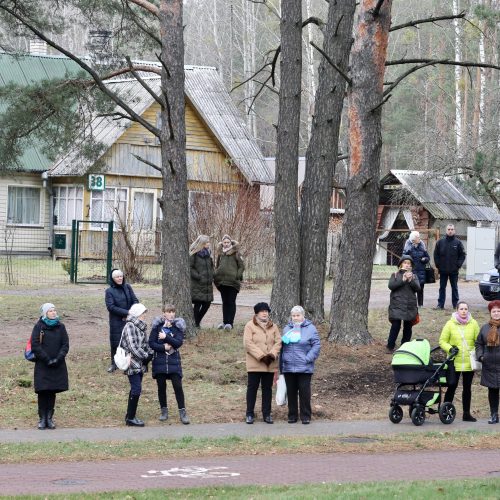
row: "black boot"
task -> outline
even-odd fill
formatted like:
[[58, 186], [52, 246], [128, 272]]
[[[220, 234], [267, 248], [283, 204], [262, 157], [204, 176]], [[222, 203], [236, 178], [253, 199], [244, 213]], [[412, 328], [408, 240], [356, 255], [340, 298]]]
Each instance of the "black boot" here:
[[127, 414], [125, 420], [126, 426], [131, 426], [144, 427], [144, 422], [136, 417], [136, 413], [139, 400], [140, 396], [136, 395], [130, 395], [128, 402]]
[[491, 415], [490, 419], [488, 420], [488, 424], [495, 424], [499, 423], [499, 417], [498, 412], [492, 412]]
[[472, 422], [476, 422], [477, 420], [477, 419], [473, 417], [470, 413], [471, 412], [464, 412], [463, 415], [463, 421]]
[[45, 410], [43, 410], [39, 409], [39, 417], [38, 428], [39, 430], [43, 430], [47, 428], [47, 421], [46, 414]]
[[49, 409], [48, 411], [47, 409], [46, 416], [47, 428], [50, 429], [55, 429], [56, 427], [56, 426], [52, 419], [54, 414], [54, 409]]

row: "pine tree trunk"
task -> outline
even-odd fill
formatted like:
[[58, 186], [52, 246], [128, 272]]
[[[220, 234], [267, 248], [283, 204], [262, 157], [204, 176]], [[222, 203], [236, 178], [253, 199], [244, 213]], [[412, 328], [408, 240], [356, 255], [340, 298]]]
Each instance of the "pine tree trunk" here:
[[299, 303], [300, 251], [299, 239], [300, 231], [298, 208], [298, 158], [301, 92], [302, 54], [302, 20], [300, 0], [282, 0], [282, 15], [280, 24], [281, 40], [279, 111], [277, 133], [277, 148], [275, 182], [274, 216], [276, 249], [275, 272], [271, 299], [273, 311], [273, 319], [279, 324], [283, 324], [289, 316], [290, 308]]
[[351, 55], [351, 70], [352, 84], [348, 90], [350, 177], [347, 184], [347, 200], [343, 224], [338, 273], [333, 291], [329, 340], [348, 345], [371, 343], [372, 338], [368, 330], [368, 309], [376, 236], [376, 222], [379, 193], [380, 161], [382, 141], [381, 132], [381, 120], [385, 64], [391, 15], [392, 0], [385, 0], [377, 16], [372, 13], [378, 1], [372, 0], [361, 0], [354, 45]]
[[177, 308], [177, 314], [185, 318], [190, 327], [193, 323], [191, 302], [188, 251], [188, 199], [186, 153], [184, 82], [184, 52], [182, 10], [182, 2], [178, 0], [163, 0], [160, 4], [160, 34], [162, 43], [161, 60], [163, 67], [161, 80], [162, 90], [166, 103], [161, 112], [161, 144], [163, 199], [162, 210], [163, 215], [162, 228], [162, 302], [173, 303]]
[[[327, 60], [323, 58], [318, 71], [319, 79], [311, 137], [306, 155], [306, 172], [301, 195], [301, 302], [309, 317], [315, 321], [322, 321], [324, 317], [324, 285], [326, 274], [328, 228], [333, 187], [333, 178], [338, 152], [339, 133], [345, 92], [346, 82], [340, 73], [335, 70]], [[347, 74], [349, 54], [351, 48], [353, 20], [356, 0], [330, 0], [328, 18], [324, 31], [324, 44], [323, 49], [333, 62]]]

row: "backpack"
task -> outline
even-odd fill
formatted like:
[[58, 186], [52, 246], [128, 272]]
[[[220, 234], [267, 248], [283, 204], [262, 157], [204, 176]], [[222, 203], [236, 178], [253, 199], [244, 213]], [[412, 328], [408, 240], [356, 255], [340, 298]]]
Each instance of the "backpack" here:
[[[36, 360], [36, 356], [34, 352], [32, 350], [31, 340], [31, 336], [30, 336], [26, 344], [26, 346], [24, 350], [24, 355], [25, 359], [31, 362], [35, 362]], [[42, 343], [44, 333], [42, 329], [40, 332], [40, 343]]]

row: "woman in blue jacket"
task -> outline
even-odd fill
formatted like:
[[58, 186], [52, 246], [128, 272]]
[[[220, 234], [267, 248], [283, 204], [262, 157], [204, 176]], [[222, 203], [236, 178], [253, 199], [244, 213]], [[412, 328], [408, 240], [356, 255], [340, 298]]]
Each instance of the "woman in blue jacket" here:
[[[288, 408], [288, 423], [296, 423], [299, 416], [303, 424], [309, 424], [311, 419], [311, 382], [315, 361], [318, 357], [320, 352], [320, 340], [319, 335], [313, 323], [305, 318], [305, 310], [300, 306], [294, 306], [291, 311], [291, 320], [285, 327], [283, 331], [280, 364], [280, 371], [284, 374], [287, 388]], [[298, 405], [298, 398], [300, 402], [300, 412]]]

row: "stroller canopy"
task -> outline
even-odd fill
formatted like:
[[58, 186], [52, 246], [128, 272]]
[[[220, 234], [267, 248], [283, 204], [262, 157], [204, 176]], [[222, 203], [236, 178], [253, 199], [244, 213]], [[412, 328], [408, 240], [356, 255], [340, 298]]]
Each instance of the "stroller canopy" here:
[[430, 359], [430, 352], [431, 350], [429, 341], [426, 339], [416, 339], [402, 344], [400, 348], [394, 352], [392, 360], [392, 366], [399, 366], [403, 365], [407, 366], [412, 365], [416, 366], [429, 365]]

